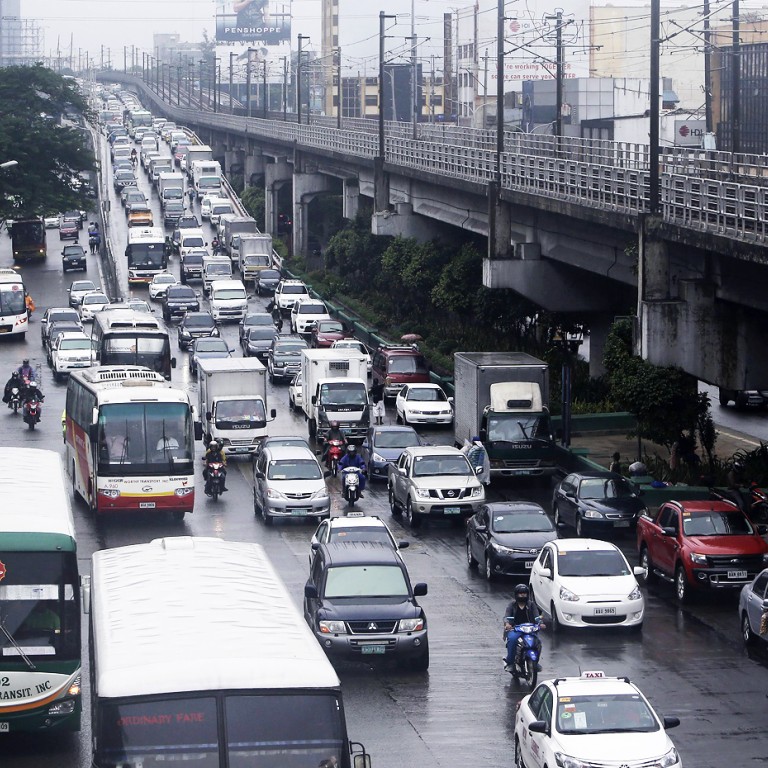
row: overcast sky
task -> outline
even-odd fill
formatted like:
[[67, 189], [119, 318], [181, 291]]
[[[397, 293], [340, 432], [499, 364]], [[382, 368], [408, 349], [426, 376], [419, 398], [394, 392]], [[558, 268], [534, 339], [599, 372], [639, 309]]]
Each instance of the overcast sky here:
[[[38, 20], [45, 33], [45, 55], [69, 56], [70, 45], [76, 58], [79, 49], [86, 50], [98, 61], [102, 45], [111, 49], [113, 66], [122, 68], [123, 46], [134, 46], [147, 52], [153, 49], [152, 37], [153, 33], [178, 33], [185, 42], [201, 42], [204, 31], [213, 39], [215, 31], [216, 0], [21, 0], [22, 17]], [[379, 10], [398, 15], [397, 20], [388, 20], [388, 51], [408, 51], [406, 36], [410, 34], [410, 0], [341, 0], [340, 15], [341, 31], [340, 40], [345, 68], [368, 69], [378, 57]], [[473, 0], [415, 0], [417, 34], [421, 40], [420, 52], [426, 67], [432, 56], [439, 57], [442, 53], [442, 13], [470, 4]], [[284, 0], [286, 6], [291, 6], [293, 15], [292, 44], [295, 48], [298, 33], [310, 35], [311, 41], [304, 48], [320, 50], [320, 0]]]

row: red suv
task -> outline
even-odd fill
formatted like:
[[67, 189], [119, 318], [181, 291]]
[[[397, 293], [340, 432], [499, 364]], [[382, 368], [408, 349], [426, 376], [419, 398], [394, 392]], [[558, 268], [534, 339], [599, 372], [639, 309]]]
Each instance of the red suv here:
[[384, 383], [384, 393], [386, 398], [395, 398], [400, 390], [405, 384], [418, 383], [426, 383], [430, 381], [428, 365], [424, 357], [415, 345], [382, 346], [375, 351], [372, 364], [372, 377]]

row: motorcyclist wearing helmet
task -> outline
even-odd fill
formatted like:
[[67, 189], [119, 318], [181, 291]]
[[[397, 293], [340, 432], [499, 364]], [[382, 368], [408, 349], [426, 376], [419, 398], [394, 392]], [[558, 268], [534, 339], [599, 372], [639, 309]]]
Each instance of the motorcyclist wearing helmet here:
[[323, 462], [325, 463], [329, 447], [330, 441], [340, 441], [345, 447], [347, 444], [347, 439], [344, 433], [341, 429], [339, 421], [330, 421], [330, 429], [325, 437], [325, 441], [323, 446], [322, 457]]
[[227, 491], [226, 482], [226, 477], [227, 473], [226, 466], [226, 454], [216, 439], [210, 441], [203, 457], [203, 461], [205, 465], [203, 472], [203, 476], [206, 482], [205, 492], [207, 495], [210, 493], [208, 481], [208, 465], [211, 463], [220, 463], [223, 465], [222, 470], [222, 492]]
[[10, 379], [6, 383], [4, 391], [3, 402], [7, 403], [9, 408], [11, 408], [10, 398], [11, 400], [11, 392], [13, 388], [18, 388], [20, 393], [23, 388], [24, 384], [18, 370], [14, 370], [11, 375]]
[[34, 369], [30, 364], [29, 358], [25, 358], [21, 366], [17, 369], [19, 375], [23, 380], [27, 381], [31, 380], [35, 378], [35, 373]]
[[[518, 648], [518, 640], [523, 634], [513, 629], [517, 625], [527, 623], [535, 623], [540, 614], [539, 608], [530, 597], [530, 591], [528, 585], [522, 582], [514, 587], [514, 598], [506, 607], [504, 619], [504, 636], [506, 640], [507, 651], [504, 661], [504, 671], [510, 671], [515, 662], [516, 655]], [[539, 621], [541, 628], [545, 628], [543, 623]]]
[[346, 453], [339, 462], [339, 469], [342, 470], [351, 466], [357, 467], [361, 470], [360, 479], [360, 495], [362, 498], [365, 485], [367, 468], [365, 462], [358, 453], [355, 444], [348, 444]]
[[745, 467], [744, 462], [737, 458], [733, 462], [727, 474], [727, 488], [722, 495], [735, 502], [740, 509], [745, 512], [747, 511], [747, 504], [742, 488], [748, 485], [745, 478]]
[[22, 402], [26, 403], [35, 400], [41, 403], [44, 401], [44, 395], [38, 387], [34, 379], [30, 379], [26, 384], [22, 390], [21, 395]]

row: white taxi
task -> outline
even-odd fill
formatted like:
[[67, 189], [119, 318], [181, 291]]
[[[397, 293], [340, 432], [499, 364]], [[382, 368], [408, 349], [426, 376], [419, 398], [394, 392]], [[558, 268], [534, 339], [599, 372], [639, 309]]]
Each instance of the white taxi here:
[[398, 424], [411, 425], [431, 424], [436, 425], [450, 425], [453, 421], [453, 399], [448, 397], [439, 385], [430, 383], [420, 383], [416, 384], [405, 384], [398, 393], [395, 402]]
[[515, 717], [515, 766], [519, 768], [547, 766], [562, 768], [614, 768], [618, 766], [629, 768], [681, 768], [683, 762], [666, 731], [680, 724], [678, 717], [660, 717], [639, 689], [625, 677], [606, 677], [603, 671], [586, 671], [579, 677], [561, 678], [542, 682], [519, 703]]
[[592, 539], [570, 538], [548, 542], [534, 562], [530, 577], [530, 587], [536, 602], [548, 619], [553, 631], [566, 627], [592, 627], [623, 626], [640, 630], [644, 615], [644, 599], [635, 577], [644, 573], [643, 568], [630, 566], [622, 552], [613, 543]]

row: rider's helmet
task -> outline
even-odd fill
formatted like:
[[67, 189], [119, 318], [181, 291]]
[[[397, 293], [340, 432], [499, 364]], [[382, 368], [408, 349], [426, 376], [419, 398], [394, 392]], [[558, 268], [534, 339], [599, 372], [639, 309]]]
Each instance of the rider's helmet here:
[[24, 358], [22, 364], [24, 366], [29, 366], [30, 363], [29, 358]]
[[514, 590], [514, 594], [516, 601], [521, 602], [527, 602], [529, 598], [529, 588], [527, 584], [524, 583], [520, 583], [515, 586]]
[[27, 384], [28, 388], [33, 389], [35, 389], [37, 387], [36, 383], [34, 379], [30, 379]]
[[733, 467], [734, 471], [739, 472], [743, 470], [744, 469], [744, 465], [742, 461], [738, 459], [733, 462]]
[[219, 445], [218, 441], [214, 439], [213, 439], [209, 442], [208, 449], [214, 451], [218, 450], [220, 446]]
[[331, 421], [330, 424], [330, 428], [333, 430], [339, 430], [341, 424], [337, 421]]
[[15, 380], [20, 378], [20, 374], [19, 374], [18, 370], [14, 370], [11, 375], [11, 378]]
[[347, 446], [347, 451], [348, 455], [352, 456], [356, 455], [356, 446], [353, 444], [351, 444]]

